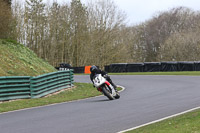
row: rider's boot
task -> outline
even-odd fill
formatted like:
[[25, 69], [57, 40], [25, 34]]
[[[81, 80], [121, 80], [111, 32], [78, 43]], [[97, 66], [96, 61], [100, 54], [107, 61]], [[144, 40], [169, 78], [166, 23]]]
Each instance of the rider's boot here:
[[114, 88], [117, 92], [117, 87], [112, 81], [111, 84]]

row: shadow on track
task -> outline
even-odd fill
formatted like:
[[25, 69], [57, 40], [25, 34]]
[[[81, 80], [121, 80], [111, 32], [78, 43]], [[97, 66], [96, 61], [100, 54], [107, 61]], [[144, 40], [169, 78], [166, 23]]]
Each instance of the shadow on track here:
[[108, 99], [107, 99], [104, 99], [100, 100], [94, 100], [90, 102], [102, 102], [113, 101]]

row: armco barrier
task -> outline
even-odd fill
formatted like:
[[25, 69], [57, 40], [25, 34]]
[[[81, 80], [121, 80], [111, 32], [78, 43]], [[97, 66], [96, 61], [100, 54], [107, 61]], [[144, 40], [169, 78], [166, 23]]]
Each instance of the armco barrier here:
[[66, 88], [72, 87], [73, 85], [73, 70], [69, 70], [65, 71], [61, 71], [50, 73], [35, 77], [25, 76], [12, 76], [0, 77], [0, 101], [10, 100], [14, 99], [33, 98], [38, 98], [49, 94], [60, 90]]
[[6, 76], [4, 77], [0, 77], [0, 101], [16, 99], [29, 98], [30, 98], [30, 76]]
[[66, 88], [72, 87], [73, 83], [73, 76], [70, 74], [73, 72], [67, 71], [60, 71], [52, 73], [51, 73], [35, 77], [31, 77], [31, 82], [30, 86], [31, 94], [31, 98], [38, 98], [49, 94], [63, 89]]

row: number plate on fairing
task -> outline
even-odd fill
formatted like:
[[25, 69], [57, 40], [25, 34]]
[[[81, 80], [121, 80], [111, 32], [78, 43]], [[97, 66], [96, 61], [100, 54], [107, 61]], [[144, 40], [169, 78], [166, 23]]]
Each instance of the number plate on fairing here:
[[98, 88], [99, 87], [103, 84], [105, 83], [106, 79], [105, 78], [100, 75], [102, 74], [98, 74], [94, 76], [96, 77], [93, 79], [94, 85], [94, 86]]

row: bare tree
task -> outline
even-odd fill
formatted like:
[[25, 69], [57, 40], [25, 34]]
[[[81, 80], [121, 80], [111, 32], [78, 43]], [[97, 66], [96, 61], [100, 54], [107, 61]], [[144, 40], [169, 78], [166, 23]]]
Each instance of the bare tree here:
[[[151, 19], [140, 25], [132, 27], [132, 32], [134, 33], [131, 38], [133, 39], [132, 44], [130, 44], [132, 52], [132, 58], [136, 58], [141, 60], [139, 61], [162, 61], [166, 58], [164, 58], [166, 52], [162, 51], [169, 45], [165, 46], [167, 41], [169, 44], [169, 37], [172, 42], [174, 34], [177, 38], [179, 33], [183, 33], [188, 32], [193, 33], [199, 28], [197, 28], [198, 22], [196, 18], [195, 20], [195, 16], [196, 16], [194, 12], [187, 8], [181, 7], [177, 7], [179, 8], [174, 8], [168, 11], [157, 13], [159, 14], [155, 16]], [[180, 35], [179, 38], [181, 37]], [[177, 43], [175, 40], [174, 41]], [[175, 45], [173, 42], [172, 43]]]
[[[8, 36], [14, 35], [14, 38], [23, 43], [37, 53], [38, 56], [46, 60], [55, 66], [59, 63], [63, 62], [67, 62], [74, 66], [97, 65], [101, 67], [112, 63], [131, 62], [159, 61], [182, 60], [199, 60], [200, 46], [199, 34], [200, 32], [200, 13], [183, 7], [174, 8], [168, 11], [158, 13], [151, 19], [138, 25], [127, 26], [125, 22], [127, 15], [117, 8], [113, 0], [101, 0], [91, 1], [86, 5], [82, 4], [80, 0], [72, 0], [70, 4], [59, 4], [56, 2], [48, 6], [44, 4], [42, 0], [28, 0], [24, 7], [17, 4], [13, 7], [13, 17], [15, 21], [12, 20], [12, 27], [16, 27], [16, 30], [9, 30], [11, 31]], [[4, 26], [0, 26], [0, 30], [6, 32], [1, 32], [0, 35], [7, 32]], [[5, 17], [6, 19], [0, 19], [2, 22], [10, 21], [10, 17]], [[2, 8], [0, 8], [0, 15], [5, 16], [1, 14]]]
[[122, 48], [126, 45], [121, 45], [124, 43], [119, 40], [123, 38], [119, 37], [122, 35], [121, 32], [122, 25], [124, 24], [125, 18], [126, 17], [124, 13], [119, 10], [115, 4], [114, 1], [106, 0], [99, 0], [95, 1], [90, 1], [90, 3], [88, 3], [89, 23], [89, 28], [91, 40], [90, 43], [91, 43], [92, 51], [91, 63], [101, 66], [111, 63], [118, 62], [118, 61], [120, 57], [118, 56], [124, 48]]
[[84, 64], [80, 63], [83, 61], [81, 60], [85, 60], [83, 54], [87, 51], [85, 51], [86, 49], [85, 48], [87, 44], [86, 45], [85, 41], [87, 38], [88, 31], [87, 26], [87, 14], [86, 7], [82, 4], [80, 0], [72, 0], [71, 3], [70, 25], [70, 28], [72, 36], [71, 35], [72, 45], [74, 47], [71, 47], [72, 52], [73, 60], [72, 64], [75, 66], [79, 66]]
[[6, 2], [4, 0], [0, 0], [0, 38], [12, 38], [10, 35], [10, 34], [12, 30], [11, 24], [12, 18], [12, 14], [10, 9], [10, 5]]
[[40, 57], [42, 57], [42, 54], [41, 47], [44, 42], [43, 38], [44, 36], [45, 24], [46, 16], [45, 18], [44, 7], [45, 6], [42, 1], [43, 0], [26, 0], [25, 13], [25, 20], [24, 22], [26, 26], [26, 45], [30, 48]]
[[9, 5], [10, 7], [11, 5], [11, 0], [1, 0], [3, 1]]

